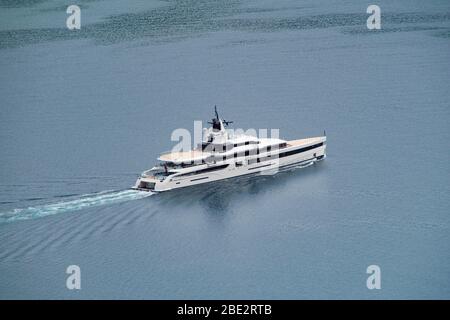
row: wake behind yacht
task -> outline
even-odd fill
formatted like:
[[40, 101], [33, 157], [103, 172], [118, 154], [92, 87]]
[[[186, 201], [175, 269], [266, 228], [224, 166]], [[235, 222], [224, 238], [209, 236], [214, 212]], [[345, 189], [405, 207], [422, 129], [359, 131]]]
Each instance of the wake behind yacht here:
[[224, 179], [253, 174], [262, 174], [270, 172], [276, 173], [280, 169], [311, 164], [326, 157], [326, 135], [289, 141], [273, 138], [258, 138], [247, 134], [231, 135], [225, 128], [232, 122], [220, 119], [216, 108], [215, 117], [209, 122], [212, 126], [206, 130], [201, 144], [193, 150], [181, 152], [170, 152], [159, 155], [159, 164], [149, 170], [143, 172], [132, 188], [138, 190], [161, 192]]

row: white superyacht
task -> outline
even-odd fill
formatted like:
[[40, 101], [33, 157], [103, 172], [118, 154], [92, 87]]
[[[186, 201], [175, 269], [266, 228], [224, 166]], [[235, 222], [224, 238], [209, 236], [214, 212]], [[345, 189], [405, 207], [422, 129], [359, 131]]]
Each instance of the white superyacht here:
[[326, 135], [289, 141], [272, 138], [259, 138], [249, 135], [232, 135], [224, 128], [233, 122], [220, 119], [215, 108], [215, 118], [210, 122], [212, 126], [206, 130], [201, 144], [195, 149], [184, 152], [170, 152], [162, 154], [158, 159], [160, 163], [149, 170], [143, 172], [132, 188], [138, 190], [158, 192], [165, 191], [241, 176], [253, 174], [261, 174], [267, 172], [276, 172], [280, 169], [311, 164], [326, 157]]

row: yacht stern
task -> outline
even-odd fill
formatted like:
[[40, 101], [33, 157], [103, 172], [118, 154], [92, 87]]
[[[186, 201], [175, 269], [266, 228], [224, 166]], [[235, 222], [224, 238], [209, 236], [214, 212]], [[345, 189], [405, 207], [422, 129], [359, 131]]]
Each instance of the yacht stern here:
[[136, 182], [134, 186], [131, 189], [142, 191], [154, 192], [157, 181], [156, 179], [148, 177], [139, 177]]

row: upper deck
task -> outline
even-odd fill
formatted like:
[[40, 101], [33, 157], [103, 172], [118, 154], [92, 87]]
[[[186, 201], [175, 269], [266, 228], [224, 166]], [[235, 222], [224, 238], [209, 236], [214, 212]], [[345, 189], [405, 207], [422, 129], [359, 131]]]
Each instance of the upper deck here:
[[[157, 159], [164, 162], [185, 163], [196, 161], [200, 161], [212, 155], [212, 153], [196, 149], [192, 150], [183, 152], [169, 152], [163, 154]], [[294, 140], [286, 141], [287, 145], [283, 149], [288, 149], [292, 147], [299, 147], [311, 145], [322, 142], [326, 141], [326, 136], [320, 136], [318, 137], [314, 137]], [[254, 144], [242, 145], [236, 148], [233, 152], [242, 152], [250, 148], [254, 148], [257, 146], [260, 148], [263, 148], [273, 144], [274, 143], [284, 142], [283, 140], [275, 139], [260, 139], [261, 143], [257, 145]], [[227, 154], [224, 151], [223, 155]]]

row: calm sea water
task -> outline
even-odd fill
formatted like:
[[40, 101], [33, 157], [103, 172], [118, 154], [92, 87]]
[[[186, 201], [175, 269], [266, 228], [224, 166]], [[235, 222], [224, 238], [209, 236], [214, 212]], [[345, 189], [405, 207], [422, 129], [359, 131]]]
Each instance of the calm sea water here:
[[[0, 1], [0, 298], [151, 298], [155, 299], [176, 298], [289, 298], [363, 298], [450, 298], [450, 155], [448, 149], [450, 137], [450, 6], [448, 1], [377, 1], [382, 11], [382, 30], [367, 31], [367, 5], [358, 1], [189, 1], [80, 1], [83, 27], [77, 32], [65, 28], [66, 1]], [[319, 135], [326, 129], [328, 137], [328, 158], [315, 166], [271, 176], [235, 180], [155, 195], [128, 191], [140, 172], [152, 166], [159, 153], [173, 147], [169, 137], [175, 128], [193, 129], [193, 120], [209, 120], [215, 103], [225, 119], [234, 120], [237, 128], [277, 128], [286, 140]], [[382, 274], [382, 290], [366, 289], [366, 267], [379, 264]], [[81, 291], [66, 289], [66, 267], [74, 264], [81, 267]]]

